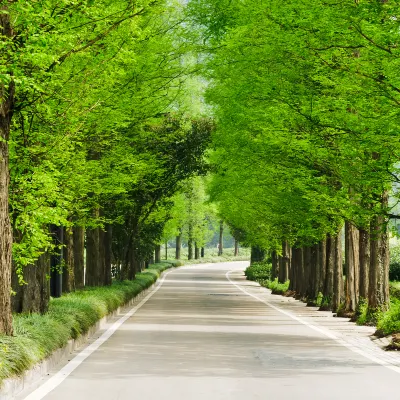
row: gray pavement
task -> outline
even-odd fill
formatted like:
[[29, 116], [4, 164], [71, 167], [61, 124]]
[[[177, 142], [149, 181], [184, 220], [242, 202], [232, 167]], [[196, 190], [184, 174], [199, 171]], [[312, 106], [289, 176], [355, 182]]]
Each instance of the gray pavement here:
[[400, 399], [400, 361], [397, 355], [389, 355], [377, 347], [369, 338], [372, 328], [358, 327], [344, 319], [332, 318], [331, 313], [321, 313], [294, 300], [272, 295], [265, 289], [245, 280], [243, 273], [246, 263], [224, 263], [220, 264], [183, 267], [168, 274], [157, 292], [103, 344], [86, 359], [51, 391], [45, 395], [32, 393], [28, 399], [65, 400], [111, 399], [120, 400], [136, 399], [147, 400], [185, 400], [322, 399]]

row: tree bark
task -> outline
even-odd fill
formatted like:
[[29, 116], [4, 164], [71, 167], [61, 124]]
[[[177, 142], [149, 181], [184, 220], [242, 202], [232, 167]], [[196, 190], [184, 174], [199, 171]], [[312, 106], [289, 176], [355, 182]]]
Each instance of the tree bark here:
[[201, 258], [204, 258], [205, 256], [205, 249], [203, 246], [201, 249]]
[[99, 244], [99, 228], [94, 228], [86, 230], [86, 267], [85, 286], [99, 286], [100, 268], [100, 262], [99, 255], [100, 257]]
[[[0, 332], [9, 335], [13, 334], [11, 306], [11, 286], [12, 264], [12, 232], [9, 215], [9, 150], [8, 143], [10, 132], [11, 122], [14, 110], [15, 85], [12, 79], [8, 86], [0, 85], [0, 188], [0, 286]], [[4, 13], [0, 12], [0, 35], [6, 38], [13, 38], [14, 34], [7, 5], [0, 6], [0, 11], [4, 11]]]
[[235, 257], [239, 256], [239, 244], [238, 240], [235, 239], [234, 244], [235, 242], [235, 246], [234, 255]]
[[176, 254], [175, 258], [178, 260], [182, 259], [181, 258], [181, 254], [182, 240], [182, 234], [176, 236]]
[[355, 312], [357, 308], [359, 297], [359, 234], [357, 228], [352, 223], [347, 221], [345, 224], [345, 256], [346, 278], [346, 300], [345, 305], [346, 311]]
[[287, 241], [283, 241], [282, 244], [282, 256], [280, 257], [279, 270], [279, 281], [280, 283], [284, 283], [288, 280], [289, 276], [289, 272], [290, 252], [289, 244]]
[[200, 249], [195, 242], [195, 258], [197, 261], [200, 257]]
[[104, 252], [105, 276], [104, 285], [109, 286], [112, 284], [112, 261], [113, 263], [112, 256], [112, 227], [111, 223], [106, 225], [106, 230], [104, 236]]
[[188, 260], [192, 260], [194, 255], [193, 254], [193, 246], [194, 242], [193, 237], [193, 225], [191, 224], [189, 224], [188, 235]]
[[165, 260], [168, 260], [168, 241], [166, 241], [165, 244]]
[[155, 248], [155, 263], [160, 263], [161, 261], [161, 245], [157, 245]]
[[327, 258], [326, 253], [327, 246], [326, 245], [326, 238], [319, 243], [319, 249], [318, 253], [319, 259], [318, 264], [320, 271], [319, 276], [318, 289], [318, 293], [324, 293], [324, 286], [326, 278], [326, 274], [327, 266], [326, 262]]
[[[279, 269], [278, 257], [276, 251], [272, 251], [272, 252], [271, 256], [272, 260], [271, 279], [274, 280], [278, 277]], [[251, 255], [252, 255], [251, 259], [251, 263], [253, 263], [253, 246], [251, 249]]]
[[75, 280], [74, 273], [75, 269], [74, 262], [74, 248], [73, 235], [72, 228], [66, 228], [64, 232], [64, 241], [65, 247], [64, 251], [65, 253], [63, 267], [63, 274], [62, 278], [63, 282], [62, 284], [63, 292], [67, 293], [75, 291]]
[[360, 277], [359, 292], [360, 298], [368, 299], [369, 276], [370, 266], [370, 236], [369, 231], [364, 229], [360, 229], [359, 234], [359, 261]]
[[332, 238], [332, 244], [334, 255], [333, 285], [332, 304], [333, 311], [337, 311], [339, 308], [342, 300], [343, 294], [343, 267], [342, 248], [341, 235], [339, 232], [336, 237]]
[[328, 234], [326, 241], [326, 274], [324, 288], [324, 296], [330, 299], [330, 306], [332, 302], [333, 290], [334, 271], [335, 259], [335, 252], [336, 242], [335, 238]]
[[302, 287], [301, 294], [306, 298], [310, 297], [310, 280], [311, 260], [312, 254], [310, 246], [306, 246], [304, 249], [304, 256], [303, 258], [304, 262], [303, 266], [302, 283]]
[[220, 227], [219, 242], [218, 255], [221, 256], [222, 256], [223, 252], [223, 239], [224, 225], [223, 221], [220, 221]]
[[13, 275], [13, 289], [16, 293], [12, 300], [12, 308], [15, 313], [39, 313], [43, 314], [47, 312], [50, 298], [50, 282], [49, 278], [50, 274], [50, 257], [49, 253], [45, 252], [38, 259], [34, 264], [24, 267], [23, 272], [23, 279], [26, 283], [22, 285], [19, 284], [18, 278], [15, 271]]
[[83, 227], [77, 226], [73, 226], [73, 242], [74, 262], [74, 266], [75, 288], [80, 289], [84, 288], [84, 250], [85, 252], [84, 243], [84, 239], [85, 231]]

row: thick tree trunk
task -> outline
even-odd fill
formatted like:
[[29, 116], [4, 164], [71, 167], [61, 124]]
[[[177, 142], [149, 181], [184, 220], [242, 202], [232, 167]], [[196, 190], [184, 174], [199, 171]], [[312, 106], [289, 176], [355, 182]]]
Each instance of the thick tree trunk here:
[[223, 239], [224, 225], [223, 221], [220, 221], [220, 226], [219, 243], [218, 254], [220, 257], [223, 253]]
[[157, 245], [155, 248], [155, 263], [160, 263], [161, 261], [161, 245]]
[[289, 290], [293, 291], [297, 293], [299, 290], [298, 284], [299, 270], [301, 266], [302, 260], [302, 249], [298, 248], [292, 248], [292, 253], [291, 251], [292, 257], [291, 266], [290, 281], [290, 285]]
[[176, 237], [176, 254], [175, 258], [178, 260], [182, 259], [181, 258], [181, 254], [182, 240], [182, 236], [181, 234], [177, 236]]
[[[371, 226], [370, 255], [370, 269], [369, 282], [368, 305], [371, 310], [382, 309], [387, 309], [389, 302], [389, 249], [388, 242], [387, 225], [384, 216], [377, 216], [372, 219]], [[382, 200], [386, 202], [386, 199]]]
[[349, 312], [355, 312], [357, 308], [359, 297], [359, 234], [357, 229], [351, 222], [345, 222], [345, 256], [346, 278], [346, 296], [345, 309]]
[[104, 258], [105, 264], [105, 276], [104, 285], [109, 286], [112, 284], [112, 261], [113, 263], [112, 256], [112, 225], [107, 223], [106, 227], [106, 231], [104, 235], [104, 250], [105, 254]]
[[62, 278], [63, 280], [62, 287], [64, 293], [68, 293], [74, 291], [75, 291], [75, 280], [74, 273], [75, 269], [74, 260], [74, 247], [72, 227], [64, 230], [64, 242], [65, 246], [64, 250], [65, 256], [64, 255], [63, 274]]
[[16, 293], [12, 300], [12, 304], [13, 312], [18, 313], [41, 313], [43, 314], [47, 312], [50, 298], [50, 282], [48, 278], [50, 274], [50, 257], [49, 253], [43, 253], [34, 264], [24, 267], [23, 272], [23, 280], [27, 283], [20, 286], [16, 272], [13, 275], [13, 289]]
[[340, 233], [334, 238], [332, 238], [332, 245], [334, 252], [333, 280], [333, 284], [332, 305], [333, 311], [337, 311], [339, 309], [343, 296], [343, 263], [342, 250], [341, 235]]
[[[11, 286], [12, 264], [12, 233], [9, 215], [9, 153], [8, 144], [10, 129], [14, 106], [15, 85], [12, 80], [7, 87], [0, 85], [0, 188], [0, 333], [4, 333], [11, 336], [13, 332], [11, 306]], [[12, 38], [14, 34], [7, 5], [3, 4], [0, 8], [0, 35], [6, 38]]]
[[368, 297], [369, 278], [370, 264], [370, 236], [369, 231], [364, 229], [360, 229], [359, 234], [359, 263], [360, 275], [359, 292], [360, 298], [367, 299]]
[[84, 239], [85, 231], [83, 227], [77, 226], [73, 226], [73, 242], [74, 262], [74, 266], [75, 288], [80, 289], [84, 288], [84, 250], [85, 252], [84, 243]]
[[197, 261], [200, 257], [200, 249], [195, 242], [195, 258]]
[[235, 257], [239, 256], [239, 244], [238, 240], [235, 239], [234, 244], [235, 242], [234, 246], [235, 245], [234, 255]]
[[86, 267], [85, 286], [99, 286], [100, 268], [100, 257], [99, 244], [100, 246], [99, 237], [99, 228], [87, 229], [86, 234]]

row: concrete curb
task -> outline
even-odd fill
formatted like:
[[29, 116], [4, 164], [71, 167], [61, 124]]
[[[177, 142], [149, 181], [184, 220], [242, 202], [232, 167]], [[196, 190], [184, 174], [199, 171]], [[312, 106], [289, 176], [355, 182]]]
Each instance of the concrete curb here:
[[0, 400], [11, 400], [18, 396], [21, 392], [37, 383], [62, 361], [66, 361], [73, 352], [88, 342], [98, 331], [103, 329], [110, 320], [120, 313], [122, 308], [131, 306], [143, 298], [154, 289], [159, 279], [161, 279], [165, 272], [177, 267], [171, 267], [161, 273], [160, 276], [152, 286], [144, 290], [125, 304], [113, 312], [104, 317], [91, 327], [88, 332], [76, 339], [69, 340], [67, 345], [55, 351], [51, 356], [37, 364], [29, 370], [25, 372], [22, 376], [5, 379], [0, 388]]

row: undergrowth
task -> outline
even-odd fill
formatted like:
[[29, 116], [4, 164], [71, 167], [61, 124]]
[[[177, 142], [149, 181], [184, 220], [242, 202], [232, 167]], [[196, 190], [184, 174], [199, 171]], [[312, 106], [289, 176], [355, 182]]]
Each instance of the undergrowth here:
[[14, 315], [14, 337], [0, 335], [0, 386], [4, 379], [19, 375], [52, 354], [56, 350], [66, 345], [70, 339], [74, 339], [85, 333], [99, 320], [130, 300], [143, 290], [151, 286], [157, 279], [161, 272], [172, 266], [179, 266], [180, 262], [169, 261], [152, 265], [141, 273], [136, 274], [136, 279], [132, 281], [115, 282], [109, 287], [88, 288], [68, 294], [56, 299], [51, 299], [48, 312], [44, 314]]
[[283, 294], [287, 292], [289, 288], [289, 280], [284, 283], [279, 283], [277, 279], [271, 281], [271, 273], [272, 265], [267, 262], [257, 262], [259, 263], [254, 263], [246, 269], [245, 274], [248, 280], [255, 281], [259, 283], [262, 286], [269, 288], [273, 294]]

